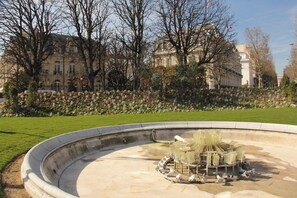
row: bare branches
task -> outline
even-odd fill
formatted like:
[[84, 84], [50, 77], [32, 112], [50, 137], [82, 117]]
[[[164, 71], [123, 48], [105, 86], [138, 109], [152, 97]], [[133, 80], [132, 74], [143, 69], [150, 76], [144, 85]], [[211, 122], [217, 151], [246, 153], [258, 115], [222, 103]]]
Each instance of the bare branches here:
[[186, 0], [165, 0], [160, 2], [160, 8], [157, 12], [160, 20], [160, 24], [158, 25], [160, 33], [165, 35], [171, 44], [175, 49], [177, 54], [180, 55], [179, 60], [180, 63], [188, 60], [183, 60], [183, 56], [187, 56], [191, 48], [198, 44], [199, 36], [199, 28], [197, 31], [197, 27], [204, 23], [205, 19], [204, 13], [204, 9], [202, 1]]
[[288, 66], [284, 69], [284, 73], [289, 77], [291, 81], [295, 80], [296, 82], [297, 78], [297, 49], [296, 47], [292, 47], [291, 52], [290, 60], [288, 61], [290, 61]]
[[[70, 24], [75, 28], [78, 39], [76, 39], [76, 43], [84, 63], [85, 72], [89, 80], [89, 85], [91, 90], [94, 90], [94, 82], [95, 78], [102, 68], [103, 67], [95, 67], [94, 63], [97, 57], [101, 60], [100, 54], [104, 54], [104, 46], [106, 39], [108, 35], [107, 24], [107, 20], [109, 13], [108, 4], [106, 0], [66, 0], [68, 10], [67, 10], [66, 14], [69, 18]], [[100, 51], [99, 55], [97, 52]]]
[[150, 2], [149, 0], [112, 0], [113, 5], [116, 16], [120, 19], [121, 27], [116, 29], [118, 33], [121, 41], [125, 46], [125, 47], [131, 51], [132, 55], [132, 68], [133, 72], [134, 82], [133, 88], [138, 89], [140, 85], [139, 83], [140, 77], [141, 69], [143, 69], [144, 64], [145, 42], [146, 44], [145, 38], [146, 22], [149, 16], [151, 11]]
[[268, 76], [273, 79], [274, 77], [275, 79], [275, 71], [269, 44], [269, 35], [265, 33], [263, 33], [260, 27], [256, 27], [254, 28], [248, 28], [246, 29], [246, 33], [247, 47], [251, 61], [253, 68], [258, 78], [258, 84], [259, 88], [263, 87], [263, 79], [264, 75]]
[[49, 1], [43, 0], [38, 1], [30, 0], [8, 0], [6, 1], [0, 1], [0, 26], [2, 38], [2, 47], [5, 48], [4, 53], [8, 54], [13, 57], [13, 64], [17, 64], [24, 68], [25, 72], [36, 80], [38, 80], [38, 76], [41, 69], [42, 62], [46, 60], [50, 54], [52, 45], [51, 44], [51, 35], [57, 26], [58, 21], [58, 11], [53, 8], [53, 3], [49, 3]]
[[188, 54], [195, 52], [198, 56], [198, 65], [209, 63], [213, 63], [217, 61], [216, 59], [220, 54], [224, 54], [228, 48], [222, 47], [233, 41], [235, 35], [232, 30], [233, 21], [233, 17], [229, 15], [229, 7], [223, 4], [222, 1], [214, 0], [210, 6], [206, 1], [184, 0], [162, 0], [159, 4], [159, 10], [157, 10], [159, 21], [158, 27], [159, 31], [164, 37], [173, 47], [177, 55], [179, 64], [186, 64], [188, 60]]

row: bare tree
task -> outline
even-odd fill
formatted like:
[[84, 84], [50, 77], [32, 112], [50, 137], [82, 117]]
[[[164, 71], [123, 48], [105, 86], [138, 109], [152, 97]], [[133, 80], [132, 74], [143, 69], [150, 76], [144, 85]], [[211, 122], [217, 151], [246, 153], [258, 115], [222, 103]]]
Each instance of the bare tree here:
[[187, 64], [189, 55], [194, 52], [198, 55], [197, 60], [198, 66], [210, 63], [215, 63], [220, 54], [224, 54], [233, 48], [224, 47], [225, 46], [232, 46], [228, 43], [232, 43], [235, 35], [232, 30], [233, 20], [233, 16], [229, 16], [229, 7], [225, 5], [223, 1], [215, 0], [210, 1], [182, 0], [162, 0], [159, 4], [159, 8], [157, 12], [159, 20], [157, 27], [159, 29], [160, 35], [164, 40], [169, 42], [176, 53], [179, 64]]
[[[124, 88], [128, 88], [126, 86], [126, 82], [129, 78], [128, 74], [129, 64], [129, 63], [131, 59], [131, 54], [130, 52], [117, 36], [115, 33], [115, 36], [110, 40], [110, 44], [108, 49], [109, 54], [108, 59], [109, 57], [109, 66], [110, 72], [117, 73], [121, 74], [123, 78], [125, 78]], [[109, 81], [116, 81], [120, 79], [112, 79], [114, 76], [109, 75]]]
[[293, 80], [297, 81], [297, 48], [295, 47], [294, 46], [291, 50], [291, 55], [289, 65], [284, 69], [284, 73], [291, 79], [289, 80]]
[[[100, 71], [104, 72], [103, 71], [104, 63], [102, 55], [104, 55], [105, 48], [105, 44], [107, 32], [107, 20], [109, 13], [108, 4], [106, 0], [66, 0], [67, 8], [66, 15], [69, 21], [74, 28], [77, 36], [76, 42], [79, 52], [84, 63], [84, 69], [89, 81], [90, 90], [94, 91], [95, 87], [95, 78]], [[98, 58], [98, 65], [96, 65], [96, 58]]]
[[99, 69], [99, 80], [101, 83], [101, 87], [99, 87], [99, 89], [104, 90], [106, 89], [106, 77], [108, 68], [107, 64], [108, 60], [108, 49], [109, 41], [111, 34], [111, 33], [108, 28], [108, 23], [103, 23], [99, 25], [96, 32], [96, 36], [95, 40], [97, 45], [97, 48], [96, 48], [98, 60], [97, 65]]
[[[291, 49], [291, 54], [289, 59], [289, 63], [284, 70], [284, 74], [288, 76], [289, 77], [291, 81], [293, 81], [297, 82], [297, 46], [297, 40], [295, 42], [290, 44], [292, 48]], [[295, 21], [295, 38], [297, 39], [297, 16], [296, 14]]]
[[146, 45], [145, 31], [146, 29], [146, 23], [148, 19], [151, 12], [150, 0], [112, 0], [114, 7], [114, 11], [120, 22], [120, 26], [117, 30], [120, 40], [124, 44], [126, 48], [130, 50], [132, 55], [132, 60], [131, 65], [134, 79], [133, 84], [133, 89], [140, 89], [140, 84], [141, 72], [144, 67], [144, 61]]
[[53, 32], [57, 26], [58, 21], [58, 11], [54, 6], [54, 1], [41, 0], [37, 1], [33, 0], [7, 0], [5, 1], [0, 1], [0, 29], [2, 41], [2, 46], [4, 49], [5, 56], [9, 56], [12, 63], [21, 67], [34, 81], [38, 82], [39, 78], [38, 77], [42, 67], [43, 62], [45, 61], [52, 52], [52, 47], [51, 37]]
[[269, 35], [263, 32], [262, 31], [260, 27], [256, 27], [254, 28], [247, 28], [246, 31], [246, 35], [247, 47], [253, 68], [258, 79], [258, 86], [259, 88], [263, 87], [263, 76], [266, 75], [272, 77], [270, 78], [275, 78], [275, 71], [272, 56], [270, 51], [269, 40]]
[[263, 80], [263, 87], [273, 87], [277, 85], [277, 75], [275, 69], [274, 61], [273, 60], [272, 55], [270, 55], [270, 57], [266, 62], [264, 67]]

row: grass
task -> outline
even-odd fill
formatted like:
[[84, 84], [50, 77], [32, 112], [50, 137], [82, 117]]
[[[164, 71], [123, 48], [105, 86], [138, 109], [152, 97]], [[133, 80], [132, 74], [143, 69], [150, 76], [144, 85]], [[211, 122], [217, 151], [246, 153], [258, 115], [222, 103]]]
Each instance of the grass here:
[[258, 122], [277, 123], [297, 125], [297, 108], [284, 108], [282, 109], [257, 109], [228, 111], [205, 111], [181, 113], [166, 113], [144, 114], [133, 115], [125, 114], [118, 115], [98, 116], [57, 117], [27, 118], [0, 118], [0, 170], [2, 171], [9, 162], [16, 156], [27, 151], [36, 144], [51, 137], [61, 134], [82, 129], [111, 125], [125, 124], [130, 123], [156, 122], [169, 121], [241, 121]]

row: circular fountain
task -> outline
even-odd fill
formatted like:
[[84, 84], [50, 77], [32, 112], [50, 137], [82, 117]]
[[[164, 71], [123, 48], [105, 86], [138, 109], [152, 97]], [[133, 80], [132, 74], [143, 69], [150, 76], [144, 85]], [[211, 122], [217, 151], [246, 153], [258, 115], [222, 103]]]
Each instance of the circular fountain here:
[[165, 176], [165, 178], [173, 182], [184, 183], [199, 183], [214, 182], [218, 183], [237, 180], [243, 178], [249, 178], [250, 175], [255, 173], [255, 172], [247, 161], [244, 154], [246, 152], [242, 146], [236, 146], [235, 142], [227, 143], [223, 142], [221, 135], [218, 131], [211, 131], [197, 132], [193, 131], [193, 138], [189, 139], [185, 139], [179, 136], [175, 136], [175, 142], [169, 142], [170, 151], [169, 155], [165, 156], [160, 160], [156, 169]]
[[[129, 197], [152, 196], [158, 193], [160, 197], [165, 197], [179, 195], [200, 195], [206, 197], [212, 197], [221, 193], [230, 194], [237, 196], [250, 194], [260, 196], [274, 195], [281, 196], [285, 193], [289, 196], [296, 194], [297, 176], [297, 160], [295, 156], [297, 149], [297, 126], [276, 124], [237, 122], [168, 122], [166, 123], [151, 123], [124, 125], [98, 128], [78, 131], [51, 138], [35, 146], [26, 154], [21, 171], [23, 182], [28, 193], [33, 197], [101, 197], [117, 197], [124, 196]], [[177, 141], [178, 147], [173, 147], [163, 155], [170, 158], [164, 166], [160, 164], [161, 155], [152, 154], [144, 157], [138, 157], [145, 151], [136, 149], [150, 144], [157, 145], [154, 140], [164, 142], [173, 141], [175, 136], [181, 141]], [[215, 144], [218, 148], [208, 145], [199, 148], [202, 152], [190, 153], [198, 149], [190, 146], [194, 143], [189, 140], [203, 131], [219, 131], [223, 140], [228, 140], [228, 144], [223, 143]], [[235, 177], [243, 176], [244, 171], [250, 170], [243, 166], [247, 160], [252, 160], [251, 167], [255, 166], [257, 177], [250, 181], [244, 181], [234, 182], [234, 186], [228, 188], [218, 184], [220, 179], [231, 179], [231, 175]], [[184, 186], [171, 180], [161, 179], [163, 176], [155, 170], [156, 166], [167, 178], [171, 168], [175, 167], [176, 176], [171, 178], [189, 181], [194, 184]], [[205, 178], [207, 183], [195, 188], [195, 182], [202, 184]], [[249, 149], [241, 150], [240, 145], [249, 145]], [[181, 147], [181, 152], [188, 153], [188, 159], [179, 153]], [[286, 185], [286, 191], [282, 191], [281, 185]], [[230, 143], [235, 140], [238, 145]], [[126, 152], [128, 156], [122, 155]], [[180, 177], [176, 178], [179, 173]]]

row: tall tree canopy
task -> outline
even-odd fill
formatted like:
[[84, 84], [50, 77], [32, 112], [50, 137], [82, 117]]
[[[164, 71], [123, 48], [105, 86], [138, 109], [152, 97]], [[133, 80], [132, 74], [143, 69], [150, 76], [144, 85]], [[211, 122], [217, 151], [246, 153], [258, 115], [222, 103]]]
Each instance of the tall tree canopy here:
[[159, 7], [157, 11], [158, 19], [158, 23], [157, 27], [161, 36], [171, 44], [176, 53], [179, 64], [187, 64], [189, 54], [194, 51], [198, 56], [198, 66], [204, 64], [217, 62], [218, 57], [222, 54], [228, 53], [228, 51], [233, 50], [233, 46], [229, 44], [234, 41], [235, 34], [232, 29], [232, 25], [234, 24], [233, 17], [229, 13], [229, 8], [223, 1], [217, 0], [207, 1], [185, 0], [161, 0], [159, 3]]
[[297, 80], [297, 49], [296, 47], [292, 47], [291, 52], [290, 60], [289, 61], [289, 65], [284, 69], [284, 73], [292, 80]]
[[140, 89], [140, 82], [141, 74], [144, 69], [144, 62], [146, 46], [146, 37], [145, 32], [147, 29], [147, 21], [151, 13], [151, 0], [112, 0], [114, 8], [115, 13], [118, 18], [120, 23], [119, 27], [116, 28], [119, 35], [119, 39], [124, 45], [131, 53], [131, 63], [134, 81], [133, 82], [133, 89]]
[[[104, 61], [102, 61], [105, 51], [106, 37], [108, 36], [107, 19], [109, 15], [108, 2], [105, 0], [66, 0], [67, 8], [66, 15], [71, 25], [75, 30], [75, 34], [77, 37], [76, 42], [79, 52], [84, 63], [85, 74], [87, 75], [89, 82], [89, 86], [90, 90], [94, 91], [95, 87], [95, 78], [100, 71], [104, 72]], [[98, 61], [97, 66], [95, 63], [96, 57]]]
[[274, 65], [273, 60], [270, 49], [269, 42], [269, 35], [263, 32], [262, 31], [260, 27], [255, 27], [253, 28], [247, 28], [246, 31], [246, 39], [248, 52], [251, 60], [251, 63], [255, 72], [255, 73], [258, 78], [258, 87], [260, 88], [264, 86], [262, 85], [268, 86], [272, 83], [273, 84], [276, 80], [275, 66]]
[[0, 30], [2, 47], [5, 48], [4, 57], [10, 57], [10, 62], [23, 68], [26, 73], [35, 81], [38, 81], [38, 77], [41, 70], [42, 64], [52, 52], [52, 47], [51, 37], [59, 21], [59, 16], [58, 11], [54, 6], [56, 1], [40, 0], [39, 1], [33, 0], [7, 0], [3, 1], [0, 1]]

